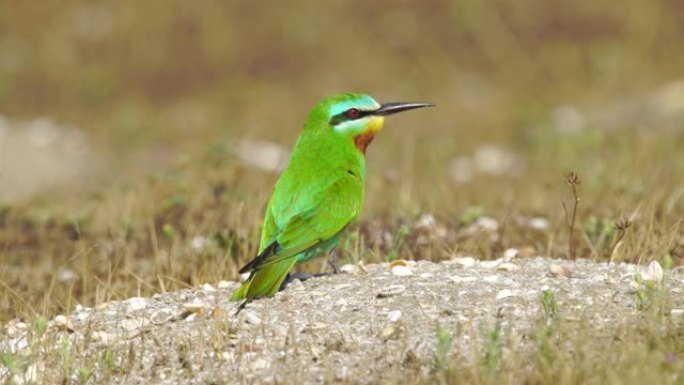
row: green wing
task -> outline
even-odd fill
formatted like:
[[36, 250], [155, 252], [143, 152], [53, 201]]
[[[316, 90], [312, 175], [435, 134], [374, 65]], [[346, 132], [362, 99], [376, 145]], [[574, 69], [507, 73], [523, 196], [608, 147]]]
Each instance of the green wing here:
[[363, 200], [363, 182], [358, 178], [345, 172], [342, 176], [332, 180], [328, 180], [327, 186], [317, 192], [309, 190], [305, 191], [296, 196], [286, 194], [288, 189], [275, 191], [273, 198], [269, 204], [265, 221], [262, 231], [262, 241], [260, 249], [260, 255], [241, 270], [255, 270], [294, 257], [298, 254], [314, 247], [334, 236], [352, 221], [357, 218], [362, 208]]

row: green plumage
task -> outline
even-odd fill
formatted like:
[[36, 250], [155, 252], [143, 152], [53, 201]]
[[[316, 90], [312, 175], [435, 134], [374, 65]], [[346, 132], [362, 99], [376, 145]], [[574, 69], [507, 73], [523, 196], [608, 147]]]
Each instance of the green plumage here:
[[392, 112], [381, 114], [383, 107], [369, 96], [361, 94], [345, 94], [329, 97], [318, 104], [310, 113], [303, 130], [294, 147], [288, 166], [276, 184], [266, 211], [258, 256], [241, 269], [240, 273], [251, 272], [249, 279], [232, 295], [231, 300], [252, 299], [275, 295], [291, 268], [296, 264], [326, 253], [335, 247], [343, 229], [358, 217], [364, 202], [365, 148], [382, 126], [384, 116]]

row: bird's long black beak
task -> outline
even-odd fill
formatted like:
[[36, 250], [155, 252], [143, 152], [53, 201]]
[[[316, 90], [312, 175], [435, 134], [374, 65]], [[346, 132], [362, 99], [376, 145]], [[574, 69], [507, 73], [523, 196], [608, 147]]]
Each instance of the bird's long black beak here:
[[408, 102], [399, 102], [397, 103], [390, 103], [382, 104], [380, 108], [372, 113], [374, 115], [385, 116], [408, 110], [427, 107], [431, 107], [436, 105], [430, 103]]

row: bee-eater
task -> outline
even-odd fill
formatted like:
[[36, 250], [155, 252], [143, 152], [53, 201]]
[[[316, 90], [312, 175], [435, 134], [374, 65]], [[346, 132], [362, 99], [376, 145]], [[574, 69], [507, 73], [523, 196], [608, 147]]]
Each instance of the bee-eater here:
[[260, 246], [256, 257], [240, 269], [241, 274], [250, 272], [249, 278], [233, 293], [231, 300], [246, 300], [241, 304], [240, 309], [253, 299], [272, 296], [278, 291], [289, 272], [294, 265], [326, 253], [335, 247], [343, 230], [358, 217], [364, 203], [365, 154], [368, 146], [383, 126], [385, 116], [412, 109], [433, 106], [428, 103], [395, 103], [379, 104], [369, 95], [349, 93], [327, 97], [312, 109], [292, 152], [288, 165], [277, 182], [267, 207], [262, 229]]

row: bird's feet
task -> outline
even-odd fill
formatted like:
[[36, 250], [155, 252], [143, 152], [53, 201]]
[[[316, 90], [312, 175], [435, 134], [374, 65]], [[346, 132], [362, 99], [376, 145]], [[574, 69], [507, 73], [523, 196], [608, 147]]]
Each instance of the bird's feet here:
[[340, 274], [342, 272], [337, 264], [338, 249], [334, 248], [331, 252], [330, 259], [327, 261], [333, 272], [326, 272], [314, 274], [306, 273], [307, 272], [288, 273], [285, 279], [280, 286], [279, 291], [283, 290], [292, 282], [297, 279], [303, 282], [309, 279], [314, 278], [327, 276], [335, 274]]
[[278, 290], [280, 291], [284, 290], [287, 286], [295, 280], [299, 280], [303, 282], [312, 278], [316, 278], [328, 276], [340, 273], [340, 271], [335, 272], [327, 272], [312, 274], [304, 272], [288, 273], [288, 274]]
[[289, 284], [295, 280], [305, 281], [309, 279], [314, 277], [314, 275], [308, 273], [302, 272], [299, 272], [295, 273], [288, 273], [286, 277], [282, 283], [279, 289], [279, 291], [281, 291], [285, 289]]
[[337, 263], [338, 253], [338, 248], [336, 247], [334, 248], [333, 248], [330, 255], [330, 259], [328, 261], [329, 266], [331, 267], [333, 271], [332, 274], [337, 274], [341, 273], [341, 271]]

